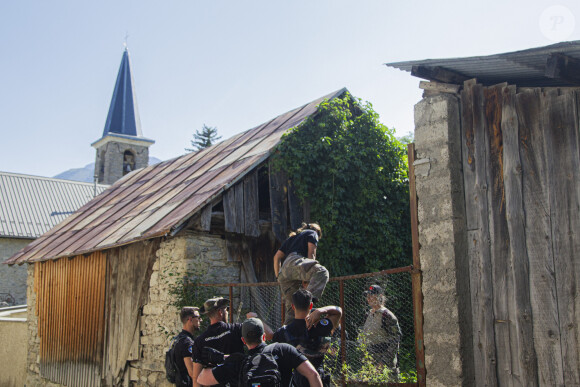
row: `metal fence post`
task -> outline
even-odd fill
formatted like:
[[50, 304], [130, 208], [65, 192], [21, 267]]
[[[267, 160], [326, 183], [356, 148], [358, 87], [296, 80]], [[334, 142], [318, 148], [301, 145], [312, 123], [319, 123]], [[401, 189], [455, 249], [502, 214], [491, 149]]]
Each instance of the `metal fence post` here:
[[421, 284], [422, 278], [419, 249], [418, 216], [418, 212], [416, 188], [415, 174], [414, 170], [415, 152], [414, 142], [408, 145], [409, 188], [412, 243], [413, 257], [413, 269], [411, 273], [412, 287], [413, 313], [414, 328], [417, 377], [418, 386], [422, 387], [426, 386], [426, 379], [425, 358], [423, 334], [423, 302]]
[[[346, 322], [345, 315], [346, 309], [345, 311], [344, 294], [344, 280], [341, 279], [339, 282], [339, 293], [340, 307], [343, 312], [341, 316], [341, 352], [342, 364], [346, 364]], [[342, 371], [342, 385], [346, 387], [346, 375]]]

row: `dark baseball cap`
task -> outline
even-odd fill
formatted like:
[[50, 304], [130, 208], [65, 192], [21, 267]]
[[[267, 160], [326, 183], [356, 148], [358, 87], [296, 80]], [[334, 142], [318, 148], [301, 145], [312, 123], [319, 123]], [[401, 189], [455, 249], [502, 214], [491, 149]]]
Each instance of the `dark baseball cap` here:
[[370, 295], [383, 294], [384, 292], [384, 290], [378, 285], [373, 285], [369, 286], [368, 290], [364, 291], [363, 295]]
[[261, 339], [261, 338], [264, 333], [264, 329], [262, 321], [256, 318], [249, 318], [243, 322], [242, 327], [242, 335], [245, 339], [250, 341], [255, 342]]
[[202, 314], [206, 314], [213, 311], [224, 307], [229, 306], [230, 300], [223, 297], [213, 297], [215, 298], [208, 299], [204, 304], [200, 310], [201, 315]]

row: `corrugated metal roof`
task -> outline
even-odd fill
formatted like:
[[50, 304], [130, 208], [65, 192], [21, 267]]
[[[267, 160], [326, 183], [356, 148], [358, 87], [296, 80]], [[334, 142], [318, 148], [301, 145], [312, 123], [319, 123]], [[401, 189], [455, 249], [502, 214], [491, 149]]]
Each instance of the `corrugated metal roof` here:
[[[29, 238], [37, 238], [62, 221], [93, 198], [94, 190], [94, 185], [89, 183], [4, 172], [0, 172], [0, 237]], [[97, 185], [97, 195], [104, 191], [109, 186], [103, 185]]]
[[507, 53], [484, 56], [442, 59], [429, 59], [389, 63], [385, 65], [405, 71], [410, 72], [414, 66], [439, 67], [449, 70], [469, 78], [476, 78], [481, 84], [494, 84], [506, 82], [528, 87], [567, 86], [577, 86], [565, 81], [565, 80], [547, 77], [545, 74], [547, 57], [551, 54], [562, 54], [572, 58], [580, 60], [580, 41], [570, 41], [542, 47]]
[[287, 130], [296, 126], [315, 113], [320, 102], [342, 95], [347, 89], [342, 89], [277, 117], [265, 123], [206, 149], [157, 164], [129, 174], [114, 184], [106, 192], [85, 205], [81, 209], [8, 260], [7, 263], [35, 262], [67, 256], [72, 256], [127, 244], [168, 234], [185, 222], [193, 215], [268, 158], [272, 149], [279, 143], [281, 137]]

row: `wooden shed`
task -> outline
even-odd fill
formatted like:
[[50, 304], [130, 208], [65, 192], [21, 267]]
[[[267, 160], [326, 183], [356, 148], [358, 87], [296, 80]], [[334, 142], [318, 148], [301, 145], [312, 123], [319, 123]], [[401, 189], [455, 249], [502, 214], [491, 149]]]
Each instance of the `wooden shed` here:
[[422, 78], [423, 99], [415, 106], [416, 191], [419, 205], [419, 229], [423, 275], [425, 353], [428, 385], [465, 386], [580, 386], [580, 239], [576, 235], [580, 226], [580, 40], [510, 53], [479, 57], [411, 61], [387, 64]]
[[271, 258], [288, 231], [309, 218], [308, 208], [299, 203], [287, 178], [280, 172], [274, 173], [269, 167], [269, 156], [285, 132], [315, 113], [319, 102], [343, 95], [347, 90], [342, 89], [275, 118], [263, 124], [206, 149], [139, 170], [127, 175], [65, 220], [9, 259], [10, 264], [28, 264], [28, 318], [29, 322], [28, 385], [45, 385], [50, 382], [70, 386], [128, 385], [130, 380], [140, 385], [165, 385], [163, 362], [170, 335], [181, 329], [175, 307], [171, 306], [170, 288], [188, 272], [204, 282], [246, 282], [274, 280]]

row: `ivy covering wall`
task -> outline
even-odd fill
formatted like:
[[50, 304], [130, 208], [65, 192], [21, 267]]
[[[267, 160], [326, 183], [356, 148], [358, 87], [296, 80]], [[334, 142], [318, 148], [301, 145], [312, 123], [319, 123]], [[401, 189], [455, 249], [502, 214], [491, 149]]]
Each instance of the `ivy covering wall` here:
[[286, 171], [296, 188], [299, 198], [310, 201], [311, 219], [321, 225], [323, 232], [317, 251], [317, 259], [328, 268], [332, 276], [370, 272], [411, 264], [411, 244], [406, 149], [394, 136], [393, 131], [379, 122], [379, 117], [370, 103], [363, 103], [346, 92], [342, 97], [321, 103], [317, 113], [286, 134], [279, 145], [273, 158], [274, 167]]

